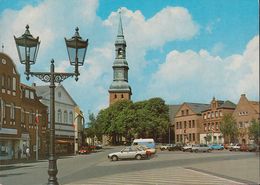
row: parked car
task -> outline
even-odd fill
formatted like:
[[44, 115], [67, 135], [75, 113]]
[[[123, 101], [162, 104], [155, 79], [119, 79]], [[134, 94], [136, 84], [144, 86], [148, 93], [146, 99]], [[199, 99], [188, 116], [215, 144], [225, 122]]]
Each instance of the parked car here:
[[82, 147], [78, 152], [78, 154], [89, 154], [90, 152], [91, 151], [87, 148], [89, 147]]
[[102, 149], [102, 145], [100, 144], [96, 144], [95, 147], [95, 149], [100, 150], [98, 149]]
[[178, 143], [176, 144], [171, 145], [173, 146], [168, 147], [168, 150], [171, 151], [181, 151], [183, 147], [183, 145]]
[[182, 147], [182, 151], [184, 152], [188, 151], [189, 153], [191, 151], [192, 145], [186, 145]]
[[145, 150], [141, 150], [140, 148], [136, 147], [126, 147], [124, 148], [119, 152], [112, 153], [108, 154], [108, 158], [113, 161], [116, 161], [120, 159], [135, 159], [140, 160], [147, 157], [146, 152]]
[[164, 151], [162, 150], [168, 150], [168, 148], [174, 146], [174, 144], [163, 144], [160, 146], [160, 150]]
[[257, 147], [259, 147], [255, 144], [243, 144], [241, 145], [239, 150], [242, 151], [249, 152], [253, 152], [257, 151]]
[[200, 152], [211, 152], [211, 151], [210, 147], [206, 144], [196, 144], [198, 145], [193, 145], [191, 148], [191, 152], [197, 152], [195, 153]]
[[223, 150], [224, 148], [225, 147], [219, 144], [211, 144], [213, 145], [209, 145], [209, 148], [213, 150]]
[[241, 146], [241, 144], [237, 143], [238, 144], [230, 145], [229, 150], [230, 151], [239, 151]]

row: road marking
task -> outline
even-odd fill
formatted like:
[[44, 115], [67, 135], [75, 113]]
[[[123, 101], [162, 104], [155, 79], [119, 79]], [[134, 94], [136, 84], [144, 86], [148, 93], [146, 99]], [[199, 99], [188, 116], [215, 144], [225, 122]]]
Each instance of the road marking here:
[[[143, 184], [152, 185], [164, 185], [168, 184], [181, 185], [243, 185], [243, 183], [238, 182], [231, 180], [223, 178], [189, 169], [186, 169], [182, 167], [169, 167], [165, 168], [135, 171], [133, 172], [119, 173], [111, 175], [95, 178], [86, 179], [78, 182], [73, 182], [73, 185], [80, 185], [82, 184], [87, 185], [91, 184], [106, 185], [114, 185], [118, 184], [131, 185], [145, 185]], [[71, 183], [67, 185], [72, 185]]]

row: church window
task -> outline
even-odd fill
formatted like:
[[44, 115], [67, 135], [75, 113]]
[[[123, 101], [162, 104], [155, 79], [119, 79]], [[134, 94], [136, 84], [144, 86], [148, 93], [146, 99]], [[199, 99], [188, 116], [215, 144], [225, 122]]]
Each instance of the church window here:
[[118, 58], [122, 58], [123, 56], [123, 52], [122, 48], [119, 48], [118, 51]]

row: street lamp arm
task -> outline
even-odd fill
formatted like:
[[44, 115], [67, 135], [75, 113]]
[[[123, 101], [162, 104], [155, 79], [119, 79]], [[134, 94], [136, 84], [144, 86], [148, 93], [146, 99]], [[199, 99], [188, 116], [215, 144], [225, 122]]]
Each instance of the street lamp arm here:
[[[53, 75], [49, 72], [30, 72], [29, 74], [32, 76], [34, 76], [45, 82], [51, 82], [51, 75]], [[56, 83], [60, 83], [66, 79], [70, 77], [76, 76], [76, 73], [59, 73], [55, 72], [54, 75], [54, 82]]]

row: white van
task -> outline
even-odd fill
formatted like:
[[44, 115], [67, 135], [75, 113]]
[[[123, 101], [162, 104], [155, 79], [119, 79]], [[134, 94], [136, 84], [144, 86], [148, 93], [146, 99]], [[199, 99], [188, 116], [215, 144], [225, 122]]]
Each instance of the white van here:
[[148, 150], [151, 154], [155, 154], [156, 152], [154, 139], [150, 138], [146, 138], [148, 139], [134, 139], [134, 140], [132, 144], [132, 146], [139, 146], [137, 145], [146, 146], [147, 148], [147, 152]]

